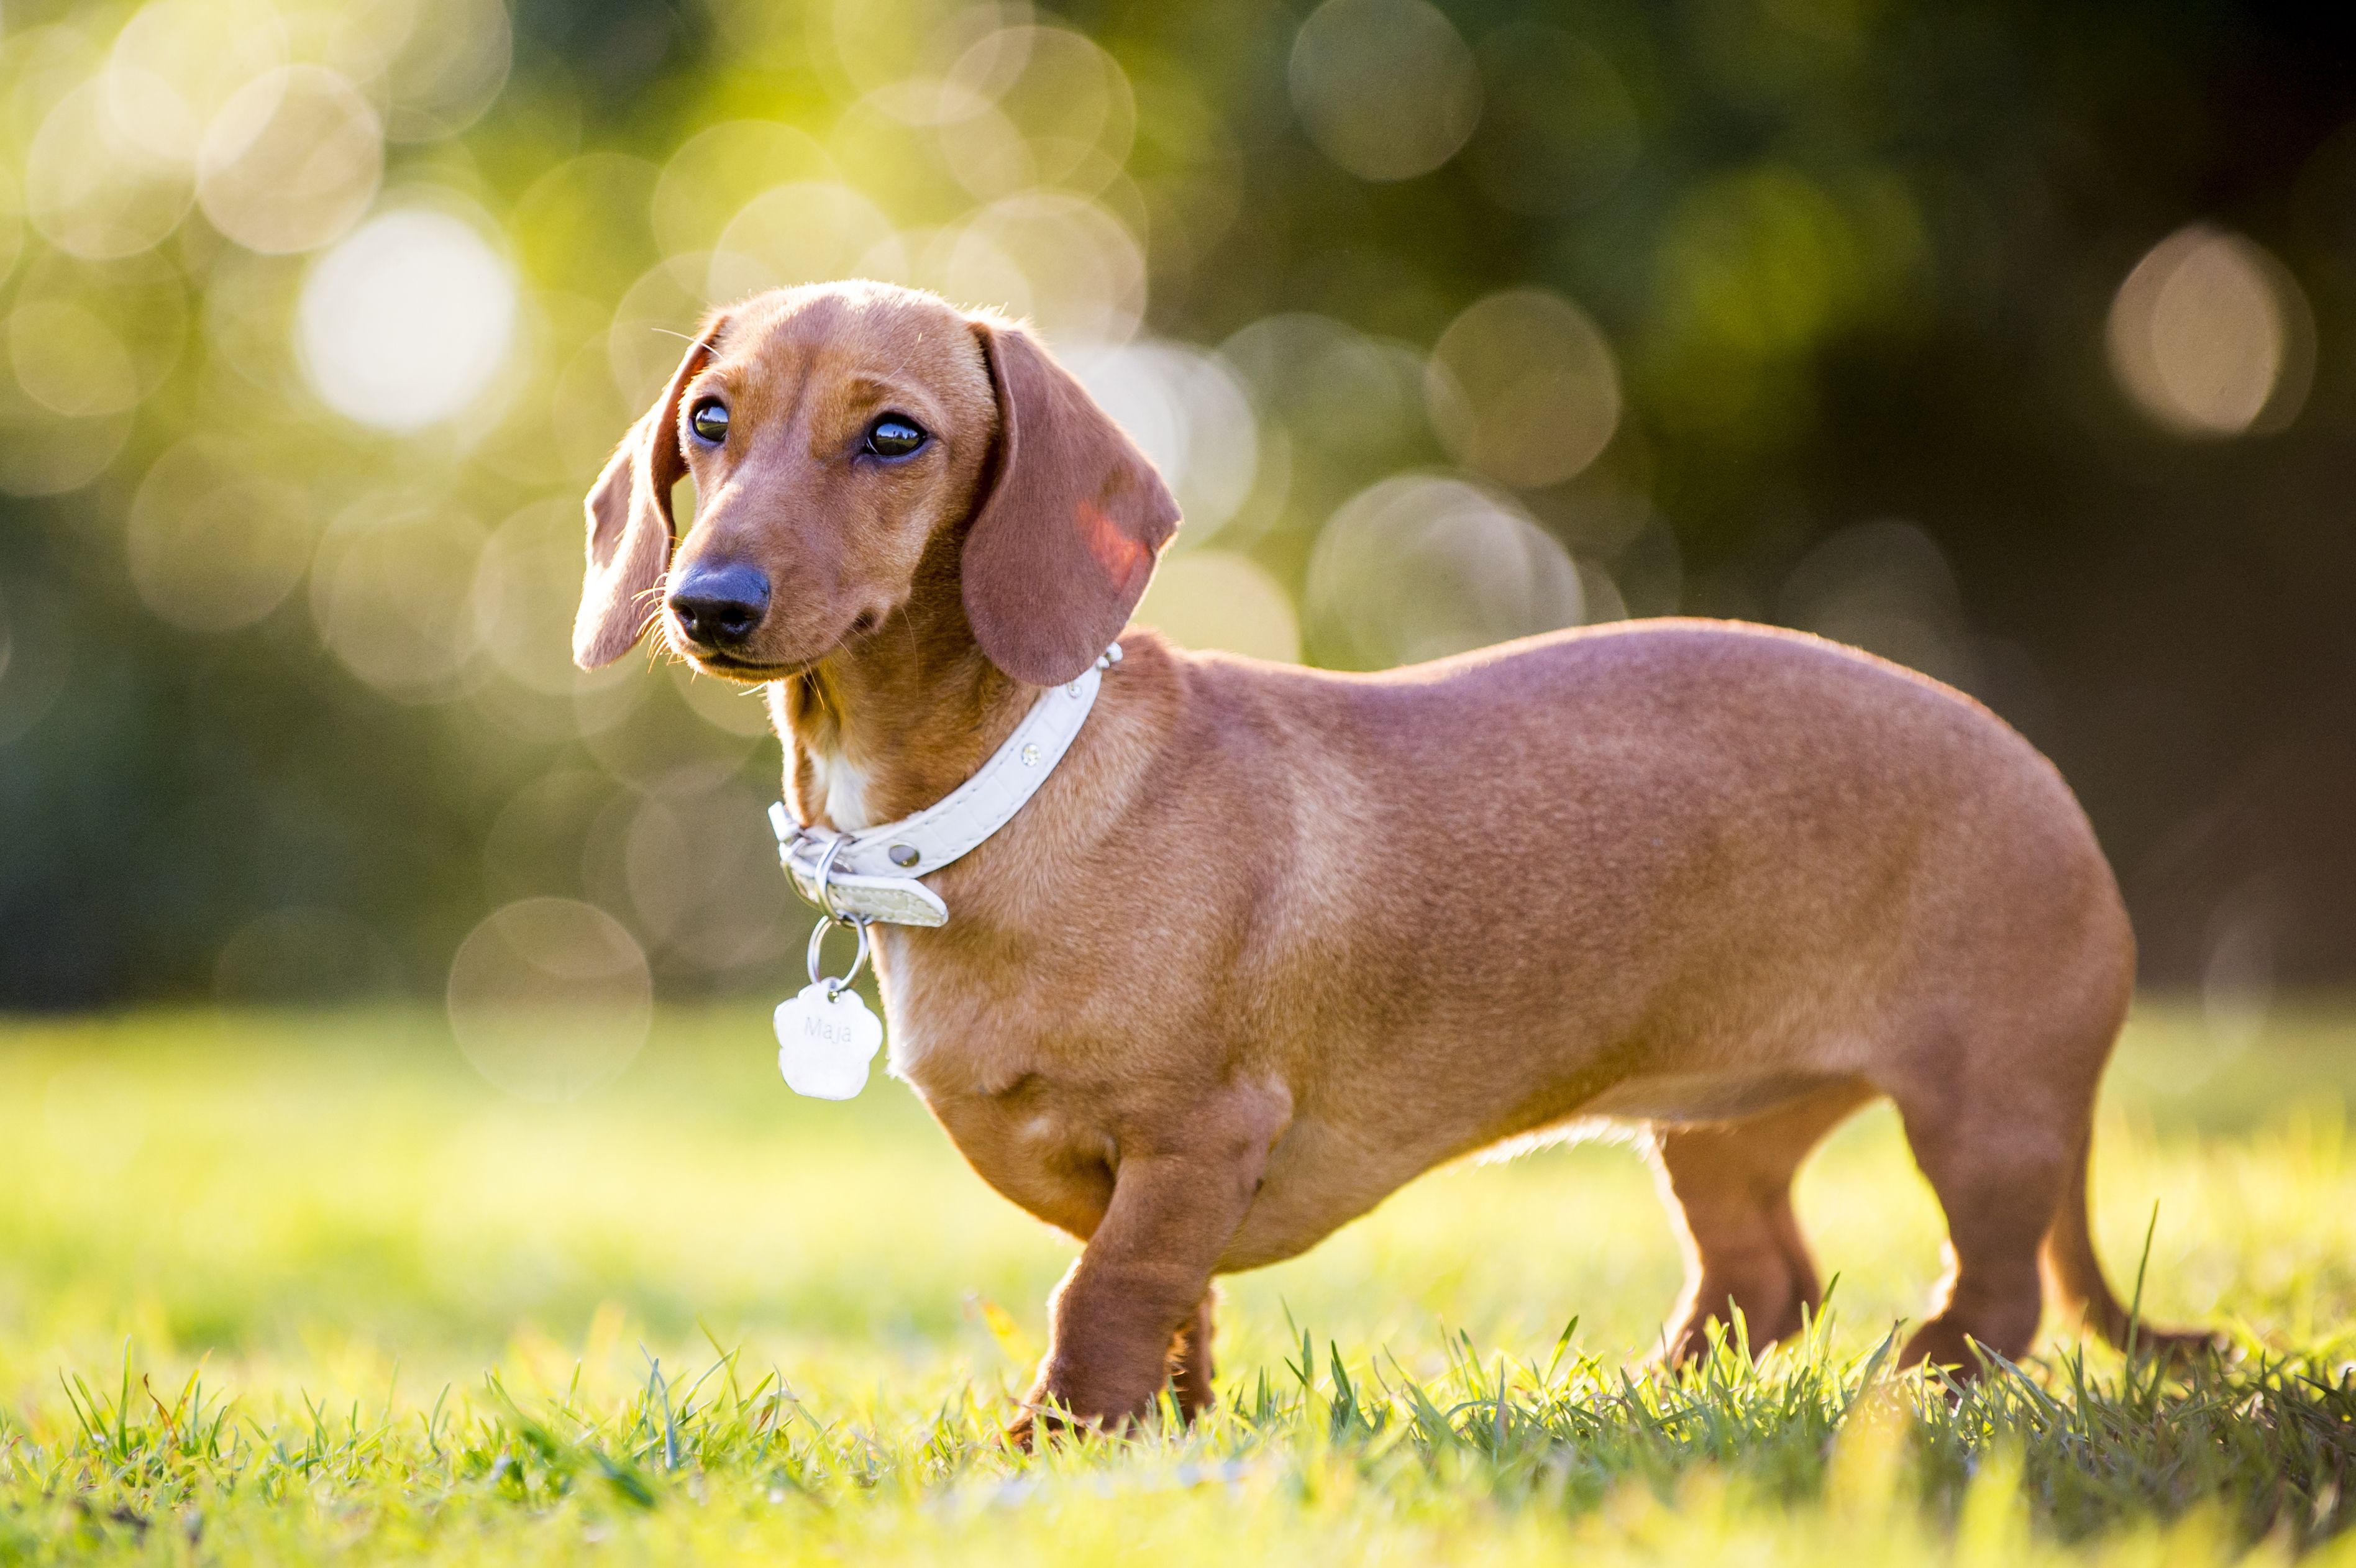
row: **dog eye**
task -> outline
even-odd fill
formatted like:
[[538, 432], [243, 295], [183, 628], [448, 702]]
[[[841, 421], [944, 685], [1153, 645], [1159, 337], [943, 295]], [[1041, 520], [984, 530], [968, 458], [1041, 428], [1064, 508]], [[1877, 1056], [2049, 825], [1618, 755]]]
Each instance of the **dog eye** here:
[[729, 429], [729, 414], [725, 405], [715, 399], [705, 399], [695, 405], [689, 415], [691, 427], [697, 439], [716, 445], [724, 442]]
[[928, 439], [926, 432], [910, 420], [898, 415], [886, 415], [877, 420], [870, 428], [864, 444], [864, 451], [880, 457], [895, 458], [909, 455], [920, 449]]

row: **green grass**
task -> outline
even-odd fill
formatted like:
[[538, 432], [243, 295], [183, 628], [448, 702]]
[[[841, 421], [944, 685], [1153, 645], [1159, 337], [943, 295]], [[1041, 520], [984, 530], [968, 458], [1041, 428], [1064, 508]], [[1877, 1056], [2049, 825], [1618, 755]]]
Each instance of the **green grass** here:
[[589, 1100], [558, 1108], [509, 1101], [472, 1075], [431, 1015], [166, 1016], [0, 1027], [0, 1563], [124, 1558], [168, 1561], [1405, 1561], [2200, 1563], [2285, 1557], [2356, 1563], [2356, 1165], [2344, 1110], [2356, 1088], [2356, 1010], [2282, 1013], [2255, 1044], [2221, 1061], [2191, 1014], [2153, 1008], [2132, 1028], [2106, 1097], [2095, 1157], [2097, 1233], [2123, 1291], [2144, 1265], [2147, 1314], [2225, 1326], [2244, 1349], [2239, 1365], [2174, 1380], [2063, 1338], [1959, 1399], [1878, 1359], [1938, 1272], [1938, 1216], [1885, 1111], [1846, 1127], [1802, 1177], [1801, 1210], [1836, 1291], [1808, 1343], [1752, 1361], [1737, 1345], [1683, 1380], [1641, 1367], [1677, 1285], [1677, 1257], [1644, 1168], [1627, 1149], [1587, 1146], [1435, 1173], [1303, 1260], [1228, 1282], [1221, 1323], [1222, 1411], [1193, 1431], [1014, 1456], [996, 1440], [1044, 1331], [1042, 1300], [1072, 1249], [987, 1191], [896, 1083], [842, 1106], [795, 1100], [774, 1077], [758, 1010], [668, 1013], [630, 1072]]

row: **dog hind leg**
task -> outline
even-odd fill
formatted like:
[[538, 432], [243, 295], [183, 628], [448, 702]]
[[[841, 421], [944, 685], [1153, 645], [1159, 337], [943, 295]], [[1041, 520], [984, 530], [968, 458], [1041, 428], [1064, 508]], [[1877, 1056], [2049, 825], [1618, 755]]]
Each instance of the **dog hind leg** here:
[[2029, 1085], [2045, 1092], [1987, 1096], [1926, 1095], [1893, 1089], [1910, 1146], [1943, 1211], [1948, 1226], [1946, 1275], [1934, 1299], [1934, 1311], [1902, 1348], [1901, 1365], [1928, 1362], [1976, 1374], [1970, 1341], [2016, 1360], [2032, 1347], [2042, 1310], [2040, 1252], [2082, 1159], [2092, 1093], [2055, 1093], [2051, 1085]]

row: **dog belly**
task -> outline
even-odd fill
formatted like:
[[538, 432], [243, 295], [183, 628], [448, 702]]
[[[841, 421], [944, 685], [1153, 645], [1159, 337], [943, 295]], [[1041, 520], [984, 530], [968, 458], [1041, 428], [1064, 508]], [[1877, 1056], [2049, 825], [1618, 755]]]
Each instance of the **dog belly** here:
[[1743, 1072], [1655, 1073], [1626, 1080], [1581, 1104], [1572, 1121], [1601, 1118], [1615, 1121], [1685, 1125], [1738, 1120], [1786, 1104], [1847, 1076], [1792, 1070]]
[[1526, 1149], [1601, 1132], [1608, 1126], [1680, 1125], [1731, 1121], [1775, 1109], [1854, 1075], [1844, 1072], [1774, 1069], [1688, 1073], [1649, 1073], [1623, 1081], [1564, 1114], [1441, 1143], [1439, 1128], [1428, 1126], [1374, 1147], [1348, 1131], [1312, 1121], [1295, 1124], [1270, 1159], [1268, 1181], [1219, 1264], [1222, 1274], [1261, 1267], [1301, 1254], [1416, 1179], [1455, 1159], [1491, 1153], [1509, 1157]]

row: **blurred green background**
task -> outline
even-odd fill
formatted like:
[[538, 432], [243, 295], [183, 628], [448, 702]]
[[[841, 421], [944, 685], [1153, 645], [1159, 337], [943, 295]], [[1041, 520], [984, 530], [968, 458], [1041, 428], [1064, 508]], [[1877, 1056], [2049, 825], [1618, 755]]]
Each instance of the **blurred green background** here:
[[[0, 1006], [449, 995], [462, 1043], [494, 1079], [539, 1093], [618, 1070], [646, 1034], [648, 998], [777, 990], [799, 930], [761, 821], [779, 764], [755, 699], [647, 659], [585, 677], [566, 660], [583, 490], [705, 305], [778, 283], [866, 273], [1028, 315], [1170, 473], [1189, 519], [1141, 616], [1194, 643], [1369, 668], [1561, 624], [1682, 611], [1801, 624], [1886, 653], [1979, 694], [2052, 754], [2085, 798], [2137, 914], [2149, 983], [2197, 988], [2214, 1039], [2246, 1040], [2280, 987], [2356, 978], [2351, 359], [2356, 326], [2356, 20], [2326, 8], [2247, 4], [1931, 4], [1919, 0], [1351, 0], [1030, 6], [827, 0], [158, 0], [7, 6], [0, 74]], [[498, 1002], [552, 990], [594, 1004], [563, 1061], [500, 1034]]]

